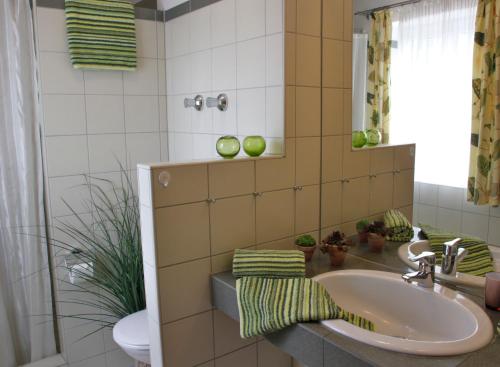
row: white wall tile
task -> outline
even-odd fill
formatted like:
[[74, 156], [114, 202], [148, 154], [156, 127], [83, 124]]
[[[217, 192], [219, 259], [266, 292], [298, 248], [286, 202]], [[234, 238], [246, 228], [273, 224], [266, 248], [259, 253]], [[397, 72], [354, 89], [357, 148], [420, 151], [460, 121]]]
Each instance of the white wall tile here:
[[43, 109], [45, 132], [45, 136], [58, 135], [71, 135], [86, 134], [85, 104], [84, 95], [43, 95]]
[[225, 46], [212, 49], [212, 86], [214, 90], [231, 90], [236, 89], [236, 48], [235, 44]]
[[168, 130], [168, 131], [183, 132], [191, 132], [191, 108], [184, 108], [184, 99], [190, 97], [189, 95], [178, 95], [180, 96], [168, 97], [167, 100]]
[[254, 39], [248, 41], [237, 43], [237, 85], [238, 89], [243, 88], [261, 87], [265, 85], [266, 73], [266, 59], [265, 52], [266, 46], [265, 37]]
[[84, 360], [76, 363], [71, 363], [70, 366], [73, 367], [106, 367], [106, 356], [104, 354], [90, 358]]
[[[414, 203], [419, 203], [420, 201], [420, 183], [418, 182], [414, 182], [414, 194], [413, 199], [414, 197]], [[415, 204], [414, 207], [415, 209]]]
[[166, 57], [169, 58], [178, 56], [186, 54], [189, 52], [190, 42], [190, 20], [189, 13], [180, 17], [178, 17], [166, 23], [165, 30], [165, 47]]
[[137, 58], [137, 69], [133, 72], [124, 72], [124, 91], [125, 95], [158, 95], [157, 64], [157, 59]]
[[[489, 208], [489, 215], [492, 216], [496, 217], [500, 217], [500, 207], [489, 207], [488, 205], [484, 205], [482, 206], [474, 206], [475, 208], [484, 210], [485, 208]], [[471, 205], [472, 207], [472, 204]]]
[[159, 112], [158, 97], [154, 96], [125, 96], [125, 127], [127, 133], [144, 132], [155, 132], [159, 131]]
[[269, 34], [283, 32], [283, 0], [266, 0], [266, 33]]
[[43, 31], [37, 33], [39, 42], [39, 51], [47, 51], [66, 52], [67, 50], [66, 32], [61, 30], [65, 30], [65, 14], [64, 10], [41, 7], [37, 7], [37, 13], [38, 29]]
[[207, 6], [190, 13], [190, 51], [193, 52], [204, 50], [210, 48], [211, 36], [211, 23], [210, 18], [211, 12], [209, 6]]
[[85, 91], [86, 94], [98, 94], [123, 95], [123, 71], [105, 71], [101, 70], [97, 71], [89, 70], [84, 71]]
[[159, 103], [158, 101], [159, 109], [159, 123], [160, 131], [166, 131], [167, 129], [167, 117], [168, 119], [167, 110], [167, 97], [165, 96], [160, 96], [158, 97]]
[[119, 133], [124, 133], [124, 105], [123, 96], [105, 95], [86, 95], [87, 130], [88, 134]]
[[279, 33], [271, 36], [266, 36], [266, 85], [271, 86], [277, 86], [284, 85], [284, 72], [283, 65], [284, 67], [283, 48], [283, 33]]
[[167, 82], [166, 71], [167, 73], [166, 66], [166, 60], [162, 59], [158, 59], [158, 95], [166, 95], [167, 93]]
[[[228, 106], [226, 111], [221, 111], [216, 108], [212, 109], [213, 117], [213, 133], [223, 135], [237, 135], [237, 103], [236, 105], [237, 94], [235, 90], [225, 91], [224, 92], [228, 97]], [[219, 94], [219, 92], [214, 92], [214, 96]]]
[[489, 217], [489, 226], [488, 241], [486, 241], [490, 244], [496, 245], [500, 245], [500, 218], [496, 217]]
[[191, 131], [194, 133], [211, 133], [213, 129], [213, 115], [211, 109], [205, 108], [201, 111], [197, 111], [194, 109], [190, 109], [191, 113]]
[[211, 50], [203, 51], [191, 54], [190, 60], [191, 64], [190, 66], [191, 80], [191, 92], [198, 94], [201, 92], [209, 92], [212, 88], [212, 61]]
[[421, 183], [420, 186], [420, 203], [426, 205], [437, 206], [438, 202], [438, 186], [433, 184]]
[[438, 186], [438, 206], [444, 208], [452, 209], [457, 210], [462, 210], [462, 205], [464, 198], [465, 193], [463, 188], [459, 188], [444, 186]]
[[165, 132], [161, 132], [160, 135], [160, 158], [162, 162], [165, 162], [169, 160], [168, 139], [168, 134]]
[[429, 206], [424, 204], [417, 204], [418, 208], [418, 217], [416, 223], [419, 224], [425, 224], [429, 225], [436, 226], [437, 222], [437, 207], [433, 206]]
[[89, 157], [89, 162], [90, 172], [93, 173], [116, 171], [120, 171], [120, 163], [124, 166], [126, 166], [126, 155], [125, 134], [99, 134], [97, 135], [88, 135]]
[[166, 57], [165, 44], [165, 33], [166, 23], [165, 23], [161, 21], [157, 21], [156, 24], [158, 52], [157, 52], [159, 60], [160, 59], [165, 59]]
[[46, 138], [47, 164], [49, 177], [75, 175], [86, 173], [88, 173], [88, 162], [87, 137], [83, 135], [78, 136], [66, 136], [50, 137]]
[[252, 38], [259, 37], [265, 34], [266, 28], [266, 7], [265, 0], [254, 0], [250, 1], [246, 0], [236, 0], [236, 14], [237, 36], [238, 41], [246, 40]]
[[236, 13], [235, 0], [222, 0], [210, 6], [211, 14], [211, 46], [216, 47], [232, 43], [236, 41]]
[[142, 163], [152, 163], [160, 161], [160, 138], [158, 133], [141, 133], [137, 134], [126, 134], [127, 154], [128, 166], [132, 169], [136, 168], [137, 164]]
[[437, 211], [437, 224], [436, 222], [438, 228], [450, 231], [459, 232], [461, 231], [461, 227], [462, 215], [461, 211], [457, 210], [452, 210], [444, 208], [438, 208]]
[[40, 62], [42, 89], [42, 92], [46, 94], [84, 94], [83, 71], [73, 69], [69, 58], [69, 54], [65, 53], [47, 52], [40, 52]]
[[[54, 177], [49, 179], [49, 180], [51, 215], [55, 217], [64, 216], [73, 214], [72, 211], [79, 214], [90, 212], [91, 208], [89, 207], [90, 193], [89, 188], [83, 175], [78, 175], [76, 176], [68, 176]], [[72, 210], [69, 209], [65, 203], [65, 202], [70, 206]]]
[[156, 29], [156, 21], [149, 20], [135, 19], [136, 29], [137, 55], [139, 57], [154, 58], [158, 58], [157, 40]]
[[123, 351], [120, 349], [118, 349], [113, 351], [106, 353], [106, 361], [107, 367], [134, 367], [136, 362]]
[[171, 159], [177, 161], [181, 161], [192, 160], [193, 154], [193, 134], [179, 133], [174, 133], [169, 136], [169, 151]]
[[489, 218], [486, 216], [481, 215], [472, 213], [463, 212], [462, 219], [462, 233], [473, 236], [479, 237], [487, 241], [488, 236]]
[[265, 132], [266, 125], [265, 121], [266, 117], [265, 105], [266, 101], [266, 95], [264, 87], [255, 89], [238, 90], [237, 95], [237, 107], [238, 135], [242, 135], [246, 136], [251, 135], [260, 135], [264, 136], [266, 131]]
[[[100, 327], [100, 323], [89, 323], [70, 328], [65, 328], [64, 333], [65, 347], [68, 358], [67, 362], [71, 364], [81, 361], [90, 357], [104, 353], [103, 333], [102, 330], [98, 331]], [[98, 364], [83, 364], [83, 366], [95, 367], [100, 365]], [[92, 332], [92, 335], [84, 337]]]
[[196, 134], [196, 132], [193, 136], [193, 159], [207, 159], [215, 156], [216, 152], [215, 146], [212, 135], [206, 134]]
[[284, 137], [284, 92], [283, 87], [271, 87], [266, 89], [266, 137]]
[[[191, 88], [191, 81], [192, 77], [191, 68], [191, 59], [190, 55], [182, 56], [167, 60], [167, 73], [172, 73], [167, 75], [167, 94], [174, 94], [174, 95], [190, 93], [192, 89]], [[168, 69], [171, 68], [171, 71]]]

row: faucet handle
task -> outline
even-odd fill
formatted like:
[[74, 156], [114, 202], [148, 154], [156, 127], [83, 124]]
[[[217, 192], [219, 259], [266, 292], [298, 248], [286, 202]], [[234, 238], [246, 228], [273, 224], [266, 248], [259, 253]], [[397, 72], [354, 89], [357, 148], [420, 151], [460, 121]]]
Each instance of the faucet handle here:
[[463, 240], [460, 238], [456, 238], [456, 239], [443, 243], [443, 255], [447, 256], [450, 255], [457, 255], [458, 253], [458, 247], [459, 243]]
[[417, 262], [422, 263], [428, 266], [434, 266], [436, 262], [436, 256], [434, 252], [426, 251], [418, 255], [409, 258], [410, 261], [414, 262], [419, 261]]

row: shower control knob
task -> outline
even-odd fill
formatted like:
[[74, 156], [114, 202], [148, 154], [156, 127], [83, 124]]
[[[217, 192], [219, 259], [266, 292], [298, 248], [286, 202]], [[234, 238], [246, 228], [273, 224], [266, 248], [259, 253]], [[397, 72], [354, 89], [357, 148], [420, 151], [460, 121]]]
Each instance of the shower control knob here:
[[184, 101], [184, 107], [186, 108], [193, 107], [195, 110], [200, 111], [203, 109], [204, 101], [203, 96], [199, 95], [198, 95], [193, 98], [185, 98]]

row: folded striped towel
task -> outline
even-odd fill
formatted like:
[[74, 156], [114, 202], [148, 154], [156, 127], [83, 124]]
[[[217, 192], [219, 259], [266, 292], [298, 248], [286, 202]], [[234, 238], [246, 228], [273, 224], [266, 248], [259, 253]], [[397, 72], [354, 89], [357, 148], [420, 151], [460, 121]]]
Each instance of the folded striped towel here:
[[443, 243], [450, 241], [456, 238], [462, 238], [462, 240], [459, 244], [459, 247], [467, 249], [468, 253], [461, 262], [458, 263], [456, 271], [478, 276], [485, 276], [486, 273], [495, 271], [494, 269], [492, 255], [486, 243], [481, 239], [457, 233], [447, 232], [425, 224], [420, 224], [423, 233], [430, 242], [431, 249], [436, 255], [436, 261], [439, 266], [442, 261], [443, 247], [442, 249]]
[[233, 258], [233, 276], [237, 278], [251, 276], [256, 277], [281, 278], [304, 277], [306, 269], [304, 255], [303, 251], [293, 250], [248, 250], [236, 249]]
[[389, 233], [387, 239], [391, 241], [402, 242], [410, 241], [413, 237], [414, 233], [412, 225], [404, 215], [399, 210], [391, 209], [384, 214], [384, 223]]
[[236, 284], [240, 321], [240, 333], [242, 338], [248, 338], [273, 332], [299, 322], [303, 322], [332, 319], [342, 319], [350, 323], [368, 330], [374, 331], [374, 324], [366, 319], [345, 311], [335, 304], [326, 290], [322, 285], [310, 279], [304, 278], [297, 278], [277, 279], [253, 277], [246, 277], [237, 280]]
[[137, 62], [136, 53], [135, 10], [130, 1], [122, 0], [65, 0], [65, 7], [68, 45], [72, 64], [75, 69], [82, 69], [135, 70]]

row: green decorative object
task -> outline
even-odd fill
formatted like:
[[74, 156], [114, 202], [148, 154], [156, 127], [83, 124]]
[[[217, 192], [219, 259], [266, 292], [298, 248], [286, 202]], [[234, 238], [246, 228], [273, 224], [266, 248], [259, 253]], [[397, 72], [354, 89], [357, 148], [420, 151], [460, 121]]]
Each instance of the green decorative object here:
[[367, 145], [370, 146], [374, 146], [378, 145], [381, 141], [382, 137], [380, 131], [376, 129], [367, 129], [366, 131], [367, 141]]
[[352, 146], [355, 148], [360, 148], [364, 146], [367, 142], [367, 137], [365, 132], [357, 130], [352, 132]]
[[239, 153], [240, 149], [240, 142], [236, 137], [232, 136], [223, 136], [218, 139], [216, 145], [216, 149], [218, 154], [225, 159], [231, 159], [235, 157]]
[[246, 154], [251, 157], [257, 157], [264, 153], [264, 152], [266, 148], [266, 143], [265, 139], [261, 136], [249, 136], [244, 139], [243, 144], [243, 148]]

